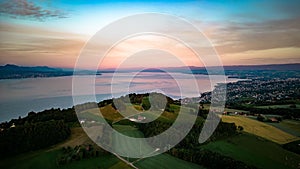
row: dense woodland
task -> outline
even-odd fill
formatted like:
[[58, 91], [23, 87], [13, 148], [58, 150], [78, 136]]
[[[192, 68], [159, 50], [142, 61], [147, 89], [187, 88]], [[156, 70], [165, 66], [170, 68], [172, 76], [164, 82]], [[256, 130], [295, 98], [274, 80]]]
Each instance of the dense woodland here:
[[63, 120], [48, 120], [50, 121], [36, 122], [26, 122], [22, 125], [11, 126], [10, 128], [5, 129], [0, 132], [0, 156], [5, 157], [29, 151], [36, 150], [50, 146], [60, 142], [64, 140], [69, 137], [71, 133], [69, 128]]
[[71, 108], [62, 110], [58, 109], [51, 109], [40, 112], [39, 113], [31, 112], [24, 118], [19, 117], [19, 119], [12, 119], [11, 121], [2, 123], [0, 125], [1, 130], [0, 135], [0, 156], [4, 157], [34, 150], [36, 150], [50, 146], [58, 143], [68, 138], [71, 134], [70, 127], [75, 125], [78, 126], [77, 118], [74, 109]]

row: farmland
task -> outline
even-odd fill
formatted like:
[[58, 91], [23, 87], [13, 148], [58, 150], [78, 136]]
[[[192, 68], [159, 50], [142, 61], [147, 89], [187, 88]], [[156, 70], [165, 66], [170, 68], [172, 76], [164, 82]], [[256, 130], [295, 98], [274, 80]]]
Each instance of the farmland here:
[[230, 138], [227, 138], [206, 144], [202, 148], [217, 152], [222, 154], [244, 162], [248, 164], [253, 165], [259, 168], [269, 168], [276, 169], [291, 168], [295, 168], [295, 169], [299, 167], [300, 155], [291, 152], [284, 149], [277, 144], [251, 134], [244, 133]]
[[246, 132], [253, 134], [272, 141], [276, 143], [283, 144], [297, 140], [299, 140], [300, 138], [287, 133], [277, 128], [266, 123], [265, 123], [252, 119], [242, 116], [222, 116], [222, 121], [227, 122], [232, 122], [234, 123], [238, 126], [242, 126]]
[[[155, 168], [160, 165], [160, 168], [165, 168], [180, 169], [184, 168], [191, 169], [199, 169], [203, 168], [203, 167], [193, 163], [181, 160], [170, 155], [163, 153], [165, 154], [162, 154], [151, 157], [140, 159], [138, 160], [136, 159], [130, 160], [130, 162], [137, 160], [137, 161], [134, 165], [142, 169], [150, 169]], [[115, 141], [119, 143], [114, 145], [119, 146], [115, 148], [129, 150], [137, 153], [138, 154], [139, 154], [141, 150], [143, 152], [147, 152], [151, 153], [151, 146], [150, 148], [146, 141], [136, 141], [135, 143], [129, 142], [120, 142], [118, 137], [115, 137]], [[121, 133], [132, 137], [140, 137], [144, 135], [140, 132], [140, 131], [133, 127], [124, 125], [114, 125], [114, 128]]]

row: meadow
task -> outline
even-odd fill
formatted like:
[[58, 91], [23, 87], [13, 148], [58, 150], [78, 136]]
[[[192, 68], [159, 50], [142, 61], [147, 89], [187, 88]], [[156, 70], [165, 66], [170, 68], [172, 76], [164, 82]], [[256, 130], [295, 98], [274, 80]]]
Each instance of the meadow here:
[[284, 149], [279, 145], [275, 143], [254, 135], [246, 133], [241, 134], [233, 137], [211, 142], [205, 145], [201, 146], [202, 148], [217, 152], [222, 154], [244, 162], [250, 165], [255, 166], [259, 168], [285, 169], [294, 168], [294, 169], [299, 168], [300, 155], [291, 152]]
[[[189, 162], [182, 160], [165, 153], [146, 158], [138, 159], [129, 159], [130, 162], [134, 162], [134, 165], [142, 169], [150, 169], [157, 168], [158, 165], [159, 167], [160, 168], [165, 168], [180, 169], [184, 168], [189, 169], [199, 169], [203, 168], [202, 166]], [[116, 148], [123, 150], [125, 146], [127, 150], [134, 151], [138, 154], [139, 154], [141, 150], [143, 152], [147, 152], [151, 153], [152, 149], [145, 140], [143, 141], [129, 142], [125, 142], [117, 141], [120, 139], [117, 137], [115, 137], [116, 142], [119, 144], [115, 144]], [[131, 126], [125, 125], [114, 125], [114, 128], [121, 133], [132, 137], [139, 137], [143, 136], [143, 132], [142, 134], [138, 129]]]
[[238, 126], [242, 126], [244, 131], [261, 137], [269, 140], [279, 144], [283, 144], [294, 141], [299, 140], [300, 138], [283, 131], [275, 127], [263, 122], [243, 116], [228, 116], [224, 115], [226, 116], [222, 116], [222, 121], [225, 122], [229, 122], [234, 123]]

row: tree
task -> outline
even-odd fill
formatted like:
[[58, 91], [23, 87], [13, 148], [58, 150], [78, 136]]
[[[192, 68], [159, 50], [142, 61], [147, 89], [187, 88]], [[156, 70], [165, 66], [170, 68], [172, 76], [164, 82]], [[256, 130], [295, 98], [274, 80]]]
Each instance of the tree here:
[[241, 126], [239, 126], [237, 127], [239, 131], [243, 131], [245, 129]]

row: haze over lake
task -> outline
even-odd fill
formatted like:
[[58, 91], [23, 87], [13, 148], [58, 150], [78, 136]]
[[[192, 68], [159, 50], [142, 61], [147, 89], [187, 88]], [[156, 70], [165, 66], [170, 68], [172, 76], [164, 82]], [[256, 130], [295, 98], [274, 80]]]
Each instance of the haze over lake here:
[[[101, 75], [97, 75], [95, 79], [95, 85], [93, 83], [87, 84], [85, 83], [95, 77], [93, 76], [81, 76], [83, 88], [82, 95], [92, 95], [92, 93], [86, 92], [84, 90], [86, 84], [91, 87], [95, 86], [96, 97], [97, 101], [112, 98], [112, 93], [114, 97], [124, 95], [130, 93], [143, 93], [155, 91], [162, 92], [174, 98], [180, 98], [180, 89], [176, 81], [180, 81], [181, 87], [185, 89], [182, 97], [195, 97], [206, 91], [211, 91], [216, 84], [220, 82], [220, 76], [216, 75], [211, 76], [212, 80], [212, 85], [208, 75], [197, 75], [177, 73], [172, 73], [170, 74], [158, 72], [147, 72], [133, 73], [121, 73], [117, 74], [109, 73], [104, 73]], [[72, 80], [73, 76], [63, 76], [65, 77], [42, 78], [14, 79], [0, 80], [0, 89], [1, 93], [0, 98], [0, 121], [7, 121], [13, 118], [17, 118], [20, 116], [26, 116], [28, 112], [32, 111], [36, 112], [52, 108], [68, 108], [73, 106], [72, 93]], [[196, 79], [199, 90], [200, 93], [195, 93], [195, 89], [192, 87], [191, 82], [194, 78]], [[234, 82], [240, 80], [238, 79], [227, 78], [225, 82]], [[125, 85], [131, 80], [129, 87]], [[87, 102], [93, 100], [84, 100]], [[111, 84], [114, 85], [112, 90]], [[134, 75], [133, 79], [130, 78]]]

